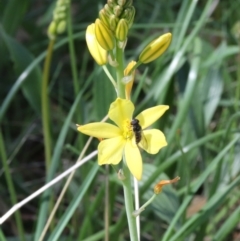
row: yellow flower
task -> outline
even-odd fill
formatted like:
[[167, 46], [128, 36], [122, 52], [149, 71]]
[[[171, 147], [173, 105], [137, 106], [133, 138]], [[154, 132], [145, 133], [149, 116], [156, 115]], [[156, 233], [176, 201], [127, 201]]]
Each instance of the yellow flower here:
[[92, 56], [99, 65], [103, 65], [107, 64], [107, 51], [101, 47], [96, 38], [95, 31], [95, 24], [92, 24], [88, 26], [86, 32], [86, 40], [88, 48]]
[[156, 129], [144, 130], [148, 127], [164, 114], [164, 113], [169, 107], [165, 105], [161, 105], [146, 109], [134, 118], [139, 120], [139, 123], [142, 128], [142, 134], [148, 145], [143, 145], [143, 137], [137, 146], [135, 139], [135, 134], [132, 127], [131, 122], [133, 118], [134, 107], [133, 103], [129, 100], [117, 98], [111, 105], [108, 114], [109, 117], [116, 125], [101, 122], [86, 124], [87, 125], [78, 126], [78, 131], [91, 136], [104, 139], [98, 146], [98, 165], [111, 164], [115, 165], [119, 163], [124, 155], [128, 167], [132, 174], [139, 180], [142, 178], [142, 158], [140, 153], [139, 146], [149, 153], [151, 154], [155, 154], [163, 147], [167, 145], [167, 143], [164, 134], [159, 130]]

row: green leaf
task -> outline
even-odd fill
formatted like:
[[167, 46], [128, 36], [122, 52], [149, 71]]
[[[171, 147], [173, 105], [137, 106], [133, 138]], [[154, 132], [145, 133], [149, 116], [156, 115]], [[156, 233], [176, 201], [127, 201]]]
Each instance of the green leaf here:
[[7, 3], [6, 7], [5, 7], [2, 21], [3, 23], [4, 28], [9, 35], [13, 35], [16, 31], [22, 19], [25, 15], [29, 2], [29, 0], [20, 0], [22, 1], [16, 0], [8, 0]]
[[76, 193], [75, 197], [71, 202], [63, 215], [56, 226], [48, 240], [51, 241], [55, 241], [59, 240], [61, 234], [68, 223], [70, 219], [74, 213], [77, 208], [79, 207], [79, 203], [80, 203], [84, 195], [88, 190], [88, 189], [94, 178], [98, 170], [99, 166], [95, 164], [92, 168], [88, 175], [85, 179], [83, 184], [81, 185]]
[[[26, 68], [28, 66], [33, 62], [34, 58], [30, 52], [22, 45], [18, 42], [12, 38], [1, 28], [0, 29], [0, 34], [1, 34], [10, 54], [12, 60], [14, 64], [16, 75], [20, 75]], [[39, 66], [36, 66], [34, 70], [28, 75], [24, 83], [22, 84], [21, 89], [22, 90], [25, 97], [34, 110], [38, 113], [40, 113], [41, 109], [40, 88], [42, 76], [41, 78], [41, 71]]]

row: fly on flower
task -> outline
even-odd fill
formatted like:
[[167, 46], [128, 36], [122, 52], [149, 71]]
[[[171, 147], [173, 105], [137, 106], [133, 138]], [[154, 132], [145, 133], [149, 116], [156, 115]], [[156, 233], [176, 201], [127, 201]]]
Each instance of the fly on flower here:
[[135, 118], [130, 122], [130, 123], [132, 127], [132, 130], [135, 136], [135, 141], [136, 145], [140, 144], [145, 148], [143, 149], [147, 149], [148, 145], [146, 138], [143, 133], [141, 125], [139, 124], [139, 120]]
[[[157, 129], [146, 129], [154, 123], [159, 118], [160, 118], [169, 107], [165, 105], [160, 105], [146, 109], [139, 114], [133, 119], [134, 105], [130, 100], [118, 98], [110, 105], [108, 116], [115, 124], [98, 122], [77, 126], [78, 131], [88, 135], [103, 139], [98, 146], [98, 161], [99, 165], [108, 164], [117, 165], [123, 158], [126, 163], [133, 176], [138, 180], [141, 180], [142, 176], [142, 159], [140, 151], [138, 147], [140, 147], [150, 154], [156, 154], [162, 148], [167, 145], [166, 139], [163, 133]], [[147, 147], [143, 146], [146, 138]]]

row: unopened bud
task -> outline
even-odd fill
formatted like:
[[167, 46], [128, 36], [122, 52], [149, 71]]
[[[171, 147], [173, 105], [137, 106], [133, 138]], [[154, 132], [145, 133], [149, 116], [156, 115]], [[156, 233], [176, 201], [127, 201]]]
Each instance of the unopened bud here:
[[117, 3], [118, 1], [118, 5], [123, 6], [126, 4], [127, 0], [118, 0]]
[[115, 15], [112, 14], [109, 19], [110, 19], [110, 28], [112, 31], [116, 31], [115, 30], [119, 21], [119, 17], [118, 19]]
[[[132, 6], [133, 2], [133, 0], [127, 0], [124, 5], [125, 8]], [[120, 1], [122, 0], [118, 0]]]
[[128, 24], [126, 20], [125, 19], [121, 19], [118, 23], [115, 34], [117, 39], [121, 41], [122, 41], [126, 40], [128, 32]]
[[133, 22], [135, 14], [135, 9], [132, 5], [131, 7], [129, 7], [126, 9], [124, 11], [121, 17], [121, 18], [125, 18], [127, 20], [129, 27], [130, 28]]
[[107, 51], [101, 47], [96, 38], [95, 33], [95, 24], [92, 24], [88, 26], [86, 32], [86, 40], [88, 48], [91, 54], [94, 59], [99, 65], [103, 65], [107, 64], [108, 60], [107, 59]]
[[140, 53], [139, 60], [140, 62], [145, 64], [150, 62], [156, 59], [162, 55], [167, 49], [169, 46], [171, 42], [172, 35], [171, 33], [167, 33], [154, 40], [149, 44], [145, 47], [141, 54]]
[[106, 13], [110, 15], [113, 14], [113, 10], [114, 9], [110, 8], [111, 7], [107, 4], [104, 5], [104, 11], [105, 9]]
[[[125, 93], [126, 99], [129, 99], [130, 101], [131, 92], [134, 80], [135, 73], [135, 69], [134, 71], [131, 71], [136, 64], [136, 62], [135, 61], [131, 61], [127, 66], [125, 70], [124, 71], [124, 77], [125, 79], [123, 81], [125, 80]], [[131, 74], [129, 73], [132, 72]]]
[[128, 8], [129, 12], [129, 16], [128, 21], [129, 29], [132, 25], [134, 20], [135, 14], [135, 8], [132, 6]]
[[101, 46], [104, 49], [108, 51], [113, 49], [115, 45], [115, 40], [113, 34], [109, 28], [99, 19], [96, 19], [95, 24], [95, 34], [98, 42]]
[[55, 31], [59, 34], [61, 34], [65, 31], [66, 27], [66, 21], [65, 20], [61, 20], [57, 25], [57, 30]]
[[52, 21], [49, 26], [48, 29], [47, 33], [48, 31], [48, 37], [53, 40], [54, 39], [56, 38], [56, 31], [57, 27], [56, 22]]
[[101, 11], [100, 9], [99, 16], [100, 20], [103, 21], [104, 24], [108, 27], [110, 27], [110, 18], [109, 20], [110, 17], [109, 16], [103, 8]]
[[123, 10], [123, 8], [121, 6], [117, 5], [113, 8], [114, 15], [118, 17], [120, 16]]

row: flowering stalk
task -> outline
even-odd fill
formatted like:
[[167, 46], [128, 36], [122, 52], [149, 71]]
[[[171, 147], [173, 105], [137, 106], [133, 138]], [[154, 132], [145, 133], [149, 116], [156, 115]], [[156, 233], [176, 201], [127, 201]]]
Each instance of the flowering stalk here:
[[123, 180], [122, 181], [123, 186], [124, 194], [125, 207], [127, 216], [129, 229], [130, 239], [132, 241], [138, 241], [137, 228], [136, 224], [136, 220], [134, 216], [132, 215], [134, 210], [133, 204], [133, 200], [131, 182], [131, 174], [127, 166], [124, 163], [123, 167], [123, 171], [125, 179]]
[[69, 0], [59, 0], [56, 2], [56, 6], [53, 12], [53, 19], [48, 28], [48, 36], [50, 41], [48, 46], [47, 53], [44, 64], [43, 73], [41, 96], [42, 115], [43, 123], [44, 146], [45, 148], [45, 159], [46, 171], [48, 172], [50, 164], [51, 158], [51, 140], [50, 129], [49, 106], [48, 91], [49, 73], [53, 51], [53, 47], [57, 36], [58, 35], [64, 32], [66, 28], [66, 21], [67, 13], [69, 5]]
[[[167, 106], [158, 106], [147, 109], [135, 117], [133, 116], [134, 106], [131, 100], [131, 92], [136, 68], [141, 64], [145, 64], [150, 62], [161, 56], [167, 49], [171, 41], [171, 34], [169, 33], [161, 36], [146, 46], [140, 55], [138, 62], [133, 61], [129, 63], [124, 71], [124, 49], [127, 42], [128, 31], [132, 26], [135, 14], [135, 9], [132, 5], [133, 0], [109, 0], [104, 6], [95, 22], [87, 27], [86, 36], [87, 45], [92, 56], [97, 63], [102, 66], [117, 92], [117, 99], [110, 106], [108, 116], [116, 125], [112, 125], [107, 123], [92, 123], [84, 125], [77, 125], [78, 131], [97, 138], [101, 140], [98, 146], [98, 165], [108, 164], [117, 165], [123, 159], [123, 169], [118, 176], [123, 184], [125, 203], [131, 241], [137, 241], [138, 239], [136, 220], [133, 215], [133, 202], [131, 182], [131, 174], [139, 181], [142, 177], [142, 159], [139, 147], [151, 154], [155, 154], [163, 147], [167, 145], [164, 134], [159, 130], [144, 130], [157, 120], [169, 107]], [[112, 66], [116, 72], [116, 80], [112, 77], [107, 69], [107, 65]], [[143, 144], [144, 138], [141, 137], [141, 132], [145, 133], [146, 138], [148, 145]], [[133, 120], [137, 126], [133, 127]]]

